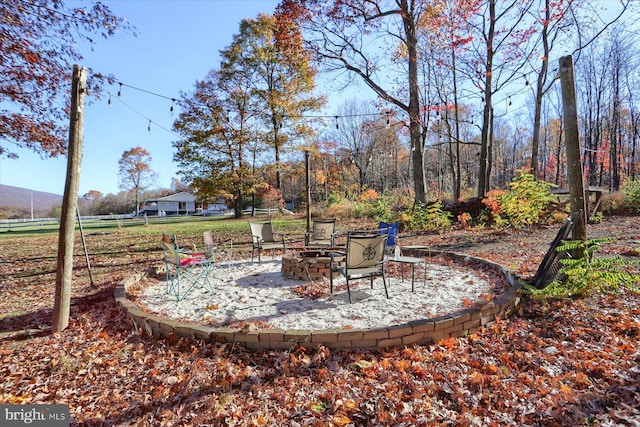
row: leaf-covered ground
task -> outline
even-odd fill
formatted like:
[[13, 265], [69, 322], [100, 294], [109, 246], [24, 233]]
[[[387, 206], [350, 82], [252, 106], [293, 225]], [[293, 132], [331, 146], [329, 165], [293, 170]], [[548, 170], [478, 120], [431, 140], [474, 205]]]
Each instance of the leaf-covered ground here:
[[[395, 348], [380, 352], [316, 350], [253, 352], [228, 344], [208, 344], [187, 340], [155, 340], [134, 329], [113, 302], [113, 285], [132, 273], [146, 270], [160, 259], [158, 236], [122, 230], [111, 234], [87, 236], [94, 284], [90, 284], [81, 246], [76, 251], [71, 322], [64, 332], [52, 335], [50, 331], [58, 236], [0, 238], [0, 403], [69, 403], [73, 425], [286, 426], [406, 426], [461, 425], [495, 426], [640, 425], [640, 296], [629, 292], [593, 296], [585, 299], [539, 302], [524, 298], [519, 313], [469, 337], [444, 340], [431, 345]], [[522, 231], [458, 230], [439, 235], [420, 235], [406, 240], [480, 256], [517, 269], [525, 279], [534, 273], [558, 227]], [[589, 228], [590, 237], [615, 236], [618, 240], [607, 247], [609, 252], [636, 257], [640, 246], [639, 218], [611, 218]]]

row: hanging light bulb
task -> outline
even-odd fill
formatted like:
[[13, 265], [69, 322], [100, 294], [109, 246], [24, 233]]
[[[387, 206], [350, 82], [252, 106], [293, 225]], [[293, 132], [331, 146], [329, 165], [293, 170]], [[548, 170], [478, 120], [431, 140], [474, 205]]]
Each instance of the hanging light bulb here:
[[121, 97], [122, 85], [122, 83], [119, 83], [119, 90], [117, 96], [120, 97]]
[[170, 114], [172, 115], [174, 111], [174, 104], [176, 100], [174, 99], [172, 99], [172, 102], [170, 108]]
[[509, 96], [508, 101], [508, 105], [511, 106], [512, 106], [511, 96]]
[[147, 129], [150, 134], [151, 130], [151, 120], [149, 120], [148, 125], [148, 129]]
[[339, 126], [338, 119], [340, 117], [336, 116], [335, 116], [336, 122], [336, 129], [339, 129]]
[[109, 94], [109, 97], [107, 105], [108, 108], [111, 108], [112, 106], [111, 94]]

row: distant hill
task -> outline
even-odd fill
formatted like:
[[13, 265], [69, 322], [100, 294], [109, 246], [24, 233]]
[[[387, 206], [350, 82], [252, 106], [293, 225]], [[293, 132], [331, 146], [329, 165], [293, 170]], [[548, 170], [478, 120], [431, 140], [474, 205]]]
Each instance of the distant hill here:
[[50, 213], [53, 208], [61, 206], [63, 197], [64, 196], [46, 192], [34, 191], [28, 189], [0, 184], [0, 217], [29, 217], [31, 212], [31, 202], [33, 194], [33, 207], [34, 215], [41, 217], [45, 216]]

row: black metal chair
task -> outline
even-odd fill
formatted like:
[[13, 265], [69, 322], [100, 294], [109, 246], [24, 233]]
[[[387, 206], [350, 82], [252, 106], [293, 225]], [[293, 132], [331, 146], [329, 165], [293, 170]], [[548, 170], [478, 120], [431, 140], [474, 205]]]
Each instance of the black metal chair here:
[[346, 246], [345, 262], [343, 266], [338, 266], [334, 265], [334, 257], [332, 257], [331, 265], [330, 284], [330, 290], [333, 294], [333, 271], [337, 272], [345, 276], [349, 301], [352, 304], [350, 288], [350, 281], [358, 279], [369, 278], [373, 289], [373, 278], [382, 276], [386, 297], [389, 298], [386, 282], [384, 264], [385, 249], [388, 237], [388, 229], [386, 230], [360, 231], [349, 231], [347, 235]]

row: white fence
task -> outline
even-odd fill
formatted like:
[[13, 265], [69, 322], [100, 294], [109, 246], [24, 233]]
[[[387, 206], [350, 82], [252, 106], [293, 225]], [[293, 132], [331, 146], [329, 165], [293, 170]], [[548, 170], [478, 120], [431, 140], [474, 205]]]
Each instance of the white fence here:
[[[233, 211], [227, 210], [228, 211], [211, 212], [207, 212], [206, 215], [178, 215], [164, 216], [132, 217], [128, 214], [112, 215], [82, 216], [80, 217], [83, 228], [96, 228], [123, 227], [141, 225], [152, 223], [172, 223], [206, 217], [233, 217]], [[59, 228], [59, 218], [38, 218], [36, 219], [10, 219], [0, 221], [0, 232], [15, 231], [30, 229], [34, 230], [55, 229]], [[254, 209], [255, 216], [269, 216], [279, 214], [293, 215], [294, 213], [285, 209]], [[251, 215], [253, 210], [247, 209], [242, 213], [245, 215]]]
[[[106, 228], [115, 226], [120, 227], [143, 225], [150, 223], [167, 223], [182, 222], [202, 217], [187, 216], [183, 215], [167, 216], [132, 217], [126, 213], [122, 215], [113, 215], [81, 216], [80, 218], [83, 228]], [[12, 219], [0, 221], [0, 232], [24, 230], [28, 228], [35, 230], [54, 229], [59, 228], [59, 218], [40, 218], [38, 219]], [[220, 213], [215, 215], [211, 214], [208, 216], [215, 216], [220, 217], [233, 216], [233, 212], [226, 211], [226, 212], [221, 211]]]

